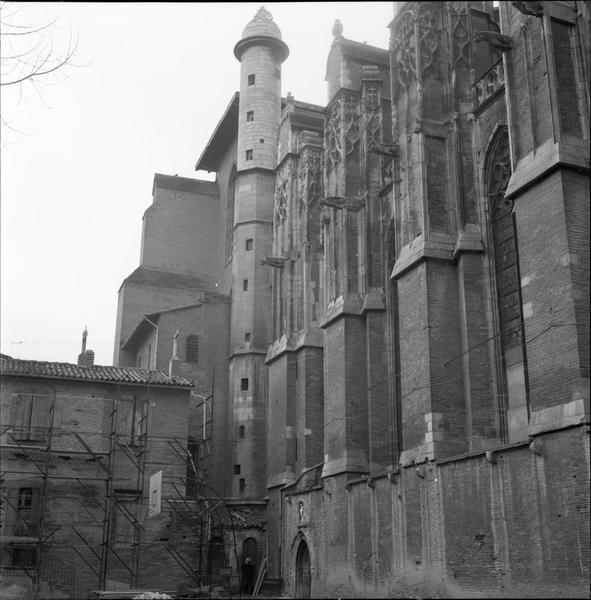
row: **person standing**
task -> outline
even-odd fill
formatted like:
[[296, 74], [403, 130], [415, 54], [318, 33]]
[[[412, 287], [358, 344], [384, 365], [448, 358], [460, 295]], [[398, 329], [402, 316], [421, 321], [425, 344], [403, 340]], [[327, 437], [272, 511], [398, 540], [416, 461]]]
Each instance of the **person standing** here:
[[254, 592], [255, 579], [255, 567], [250, 557], [247, 557], [242, 567], [242, 591], [250, 595]]

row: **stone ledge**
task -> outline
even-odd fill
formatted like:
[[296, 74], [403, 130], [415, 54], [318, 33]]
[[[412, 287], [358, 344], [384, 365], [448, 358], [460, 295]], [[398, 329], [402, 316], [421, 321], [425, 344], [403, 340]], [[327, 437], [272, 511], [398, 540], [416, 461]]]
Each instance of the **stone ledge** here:
[[362, 312], [364, 313], [368, 311], [385, 311], [385, 306], [384, 297], [381, 289], [373, 288], [366, 294], [363, 301]]
[[418, 263], [426, 259], [437, 259], [451, 262], [454, 258], [454, 250], [456, 245], [451, 236], [444, 235], [440, 235], [433, 239], [425, 240], [422, 233], [410, 243], [403, 247], [391, 273], [390, 278], [395, 279], [414, 266]]
[[363, 303], [359, 294], [354, 294], [356, 295], [339, 296], [336, 300], [329, 304], [324, 314], [321, 319], [320, 326], [321, 330], [325, 328], [336, 319], [344, 315], [361, 316], [363, 308]]
[[465, 252], [480, 253], [484, 251], [484, 248], [480, 232], [475, 230], [467, 230], [459, 233], [453, 252], [452, 256], [454, 260], [458, 259], [460, 254]]
[[369, 470], [368, 462], [364, 455], [365, 453], [361, 451], [351, 452], [345, 452], [343, 457], [336, 459], [329, 459], [325, 457], [324, 465], [322, 470], [321, 477], [324, 478], [344, 473], [356, 473], [367, 474]]
[[300, 331], [299, 333], [289, 337], [285, 335], [273, 342], [266, 353], [265, 361], [266, 365], [270, 363], [286, 352], [296, 352], [303, 348], [307, 347], [324, 348], [324, 333], [320, 330]]
[[404, 468], [416, 463], [439, 460], [463, 454], [466, 448], [466, 443], [461, 440], [438, 440], [434, 439], [418, 446], [404, 451], [401, 453], [399, 462], [400, 466]]
[[578, 425], [590, 423], [590, 416], [589, 397], [585, 398], [579, 398], [567, 403], [547, 408], [532, 412], [529, 425], [527, 431], [530, 436], [536, 435]]
[[281, 487], [293, 483], [296, 479], [294, 470], [287, 468], [285, 471], [276, 475], [269, 477], [266, 485], [267, 489], [271, 489], [277, 487]]
[[560, 166], [582, 169], [588, 171], [590, 166], [589, 144], [578, 138], [570, 138], [565, 142], [559, 143], [549, 140], [520, 160], [511, 176], [506, 192], [505, 197], [511, 198], [549, 173]]

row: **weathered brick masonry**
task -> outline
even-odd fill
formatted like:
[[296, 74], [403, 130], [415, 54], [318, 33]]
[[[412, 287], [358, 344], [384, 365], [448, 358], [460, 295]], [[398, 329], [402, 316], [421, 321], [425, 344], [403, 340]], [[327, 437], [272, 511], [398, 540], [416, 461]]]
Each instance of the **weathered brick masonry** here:
[[[229, 302], [227, 355], [220, 344], [208, 354], [217, 366], [227, 359], [227, 376], [219, 392], [216, 431], [225, 431], [229, 450], [215, 462], [220, 488], [236, 502], [266, 507], [267, 578], [295, 597], [589, 596], [589, 2], [530, 2], [396, 2], [389, 50], [347, 40], [337, 20], [327, 61], [328, 105], [318, 106], [281, 96], [281, 65], [289, 53], [270, 14], [262, 8], [247, 26], [233, 51], [241, 63], [240, 92], [234, 95], [195, 167], [218, 173], [215, 184], [194, 183], [197, 194], [173, 207], [175, 193], [161, 192], [161, 207], [146, 216], [144, 257], [153, 257], [122, 285], [117, 331], [131, 330], [143, 315], [196, 303], [214, 289]], [[206, 261], [203, 243], [178, 252], [183, 268], [179, 273], [169, 246], [158, 257], [161, 231], [173, 226], [192, 201], [199, 204], [200, 223], [219, 228], [210, 241], [216, 256]], [[195, 315], [182, 321], [185, 336]], [[191, 184], [166, 180], [170, 189]], [[138, 359], [122, 351], [120, 361]], [[218, 328], [225, 317], [211, 314]]]

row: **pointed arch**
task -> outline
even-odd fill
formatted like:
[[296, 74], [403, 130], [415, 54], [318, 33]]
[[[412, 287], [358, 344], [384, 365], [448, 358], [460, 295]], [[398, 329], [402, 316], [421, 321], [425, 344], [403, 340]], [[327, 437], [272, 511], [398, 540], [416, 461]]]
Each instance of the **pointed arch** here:
[[512, 200], [504, 197], [511, 175], [511, 160], [508, 130], [506, 126], [499, 126], [490, 140], [484, 164], [484, 188], [488, 211], [488, 237], [490, 244], [489, 255], [494, 276], [493, 291], [496, 320], [495, 327], [496, 339], [499, 400], [501, 419], [501, 430], [512, 442], [520, 439], [525, 432], [529, 415], [529, 404], [527, 378], [527, 367], [519, 263], [517, 230]]
[[300, 599], [306, 599], [311, 598], [311, 564], [309, 547], [304, 537], [302, 537], [299, 541], [295, 555], [295, 598]]

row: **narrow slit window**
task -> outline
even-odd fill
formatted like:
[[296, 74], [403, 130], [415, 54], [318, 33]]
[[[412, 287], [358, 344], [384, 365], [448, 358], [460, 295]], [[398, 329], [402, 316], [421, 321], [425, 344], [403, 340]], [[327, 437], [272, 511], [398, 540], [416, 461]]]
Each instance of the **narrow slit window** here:
[[245, 480], [244, 478], [240, 478], [239, 483], [239, 490], [240, 492], [244, 492], [245, 490]]
[[246, 239], [245, 246], [246, 251], [251, 251], [253, 248], [253, 239]]
[[238, 436], [241, 440], [242, 439], [245, 437], [245, 427], [244, 425], [240, 425], [239, 427]]
[[241, 378], [241, 388], [240, 386], [241, 391], [247, 391], [249, 388], [249, 379], [247, 378]]
[[249, 86], [255, 84], [255, 74], [249, 74], [247, 80]]
[[246, 279], [244, 280], [243, 281], [243, 291], [247, 291], [248, 289], [248, 280]]

